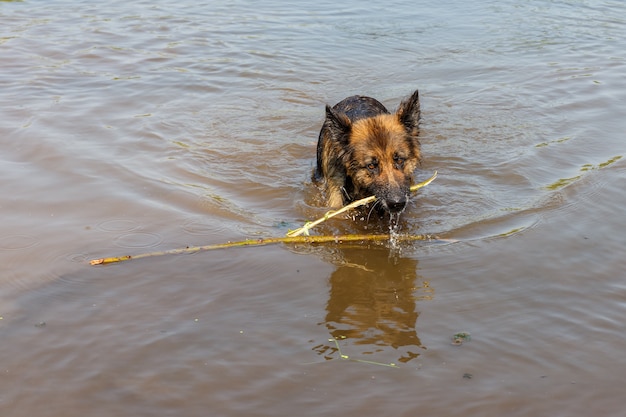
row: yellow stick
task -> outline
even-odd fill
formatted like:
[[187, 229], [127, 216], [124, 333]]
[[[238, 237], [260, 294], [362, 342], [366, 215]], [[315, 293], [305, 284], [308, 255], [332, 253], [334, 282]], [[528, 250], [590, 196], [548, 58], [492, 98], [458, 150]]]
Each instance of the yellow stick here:
[[[292, 237], [298, 236], [303, 234], [308, 235], [309, 230], [319, 224], [337, 215], [345, 212], [349, 210], [375, 201], [377, 197], [373, 196], [371, 196], [355, 201], [341, 208], [342, 209], [328, 211], [323, 217], [312, 222], [308, 222], [303, 226], [297, 229], [288, 232], [285, 236]], [[414, 192], [423, 187], [431, 183], [437, 176], [437, 171], [435, 171], [433, 175], [428, 179], [412, 186], [409, 191]]]
[[[90, 261], [90, 265], [101, 265], [120, 262], [135, 259], [167, 255], [182, 254], [190, 254], [205, 251], [235, 247], [252, 246], [259, 246], [280, 243], [324, 243], [333, 242], [337, 243], [350, 242], [381, 241], [385, 241], [390, 239], [390, 235], [354, 235], [332, 236], [308, 236], [308, 231], [313, 227], [330, 218], [354, 208], [367, 204], [376, 200], [376, 196], [371, 196], [352, 203], [338, 210], [326, 212], [325, 216], [313, 222], [308, 222], [301, 228], [288, 232], [285, 237], [275, 238], [255, 239], [250, 239], [242, 241], [210, 245], [191, 247], [132, 255], [94, 259]], [[429, 235], [400, 235], [395, 237], [395, 241], [439, 240], [437, 237]], [[437, 171], [428, 179], [411, 187], [409, 191], [413, 192], [427, 185], [437, 177]], [[299, 236], [304, 233], [307, 236]]]
[[[258, 246], [281, 243], [292, 243], [290, 244], [304, 243], [308, 244], [315, 243], [333, 243], [377, 241], [386, 241], [390, 239], [390, 235], [353, 235], [331, 236], [303, 236], [257, 239], [250, 239], [242, 241], [202, 246], [190, 247], [132, 255], [94, 259], [90, 261], [90, 265], [101, 265], [120, 262], [130, 260], [167, 255], [184, 254], [192, 254], [197, 252], [229, 248], [235, 247]], [[399, 242], [414, 241], [420, 241], [439, 240], [436, 236], [426, 235], [400, 235], [393, 238]]]

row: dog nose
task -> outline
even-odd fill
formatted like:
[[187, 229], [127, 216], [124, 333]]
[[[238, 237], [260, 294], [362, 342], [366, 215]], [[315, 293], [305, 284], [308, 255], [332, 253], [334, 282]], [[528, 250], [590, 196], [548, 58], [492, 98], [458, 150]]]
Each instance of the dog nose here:
[[389, 212], [394, 213], [402, 211], [405, 207], [407, 203], [406, 197], [402, 196], [403, 197], [392, 199], [387, 199], [386, 201], [386, 205]]

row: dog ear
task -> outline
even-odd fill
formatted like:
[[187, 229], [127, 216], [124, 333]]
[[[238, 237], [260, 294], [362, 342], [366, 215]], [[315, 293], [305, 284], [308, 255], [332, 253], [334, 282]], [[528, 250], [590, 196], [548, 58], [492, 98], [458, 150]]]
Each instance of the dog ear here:
[[419, 123], [421, 116], [419, 97], [419, 93], [416, 89], [413, 94], [408, 98], [402, 101], [396, 113], [399, 120], [409, 134], [413, 135], [417, 135], [419, 131]]
[[330, 106], [326, 105], [326, 118], [324, 124], [324, 129], [329, 133], [329, 137], [334, 141], [338, 142], [341, 144], [347, 144], [352, 125], [350, 119], [343, 113], [333, 110]]

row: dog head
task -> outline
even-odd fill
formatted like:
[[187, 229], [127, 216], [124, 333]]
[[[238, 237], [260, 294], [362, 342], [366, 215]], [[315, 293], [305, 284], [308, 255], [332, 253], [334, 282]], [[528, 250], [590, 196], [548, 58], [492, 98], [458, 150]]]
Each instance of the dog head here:
[[327, 106], [325, 125], [332, 140], [337, 146], [337, 154], [351, 183], [353, 198], [362, 198], [374, 194], [386, 210], [393, 213], [403, 211], [408, 201], [414, 172], [420, 160], [419, 142], [417, 138], [419, 131], [420, 109], [418, 92], [416, 90], [411, 97], [403, 101], [394, 114], [384, 113], [359, 119], [352, 120], [345, 114]]

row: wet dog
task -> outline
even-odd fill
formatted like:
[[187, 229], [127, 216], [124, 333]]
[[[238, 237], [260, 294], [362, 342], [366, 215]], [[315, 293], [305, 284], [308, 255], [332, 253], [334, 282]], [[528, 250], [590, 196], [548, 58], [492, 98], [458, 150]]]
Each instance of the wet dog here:
[[409, 199], [410, 187], [413, 183], [413, 173], [421, 159], [420, 146], [418, 138], [419, 131], [420, 111], [419, 95], [417, 89], [410, 97], [402, 101], [397, 111], [392, 114], [378, 101], [370, 97], [358, 96], [348, 97], [332, 107], [326, 105], [326, 117], [320, 132], [317, 147], [317, 164], [313, 174], [313, 180], [323, 188], [327, 205], [336, 208], [355, 200], [375, 195], [385, 211], [396, 213], [403, 211]]

